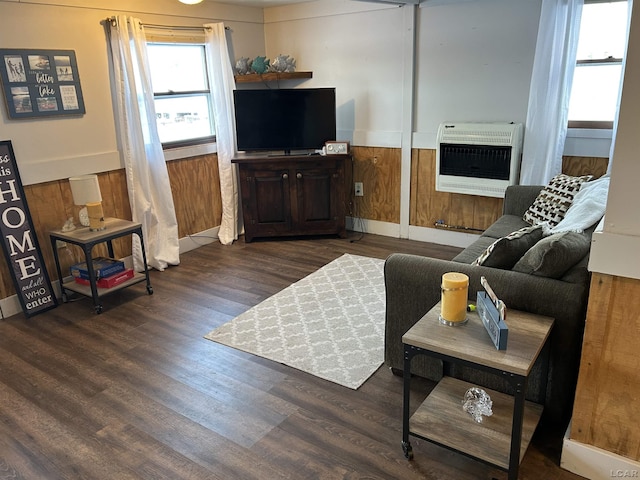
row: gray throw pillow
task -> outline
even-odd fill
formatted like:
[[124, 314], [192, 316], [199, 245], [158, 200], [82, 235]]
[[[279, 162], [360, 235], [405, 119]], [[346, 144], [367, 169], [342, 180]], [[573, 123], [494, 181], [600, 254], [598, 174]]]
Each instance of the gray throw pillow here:
[[522, 256], [527, 251], [542, 238], [543, 232], [541, 225], [525, 227], [497, 240], [490, 245], [472, 264], [502, 269], [511, 269]]
[[589, 235], [573, 232], [562, 232], [545, 237], [528, 250], [512, 269], [515, 271], [545, 277], [559, 279], [589, 252], [591, 242]]

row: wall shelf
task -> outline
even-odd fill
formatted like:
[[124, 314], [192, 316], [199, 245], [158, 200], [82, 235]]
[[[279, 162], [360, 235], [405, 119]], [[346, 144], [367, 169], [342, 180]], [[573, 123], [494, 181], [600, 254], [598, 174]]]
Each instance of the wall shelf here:
[[255, 73], [251, 74], [239, 75], [234, 76], [236, 83], [266, 82], [274, 81], [298, 79], [307, 79], [312, 78], [312, 72], [267, 72], [269, 73], [259, 74]]

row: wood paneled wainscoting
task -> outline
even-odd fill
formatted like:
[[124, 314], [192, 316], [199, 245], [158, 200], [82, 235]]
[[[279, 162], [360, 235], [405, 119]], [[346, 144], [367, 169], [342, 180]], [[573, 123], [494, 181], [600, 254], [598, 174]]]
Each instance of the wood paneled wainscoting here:
[[[166, 162], [168, 169], [178, 225], [179, 237], [183, 237], [210, 229], [220, 225], [221, 213], [221, 204], [217, 155], [213, 154]], [[49, 240], [48, 232], [60, 228], [69, 217], [74, 217], [76, 225], [80, 208], [74, 205], [70, 187], [67, 178], [44, 183], [24, 186], [26, 200], [32, 217], [33, 224], [43, 255], [48, 273], [52, 281], [57, 280], [55, 266]], [[127, 190], [125, 170], [121, 169], [98, 174], [105, 216], [131, 220], [131, 212]], [[7, 264], [3, 260], [0, 264], [0, 298], [6, 298], [16, 294]], [[69, 266], [83, 260], [84, 256], [79, 248], [69, 245], [60, 254], [62, 272], [67, 272]], [[131, 237], [113, 240], [115, 257], [122, 258], [131, 254]], [[104, 245], [98, 245], [94, 251], [94, 256], [108, 254]]]
[[593, 446], [640, 462], [640, 431], [638, 427], [638, 399], [640, 395], [640, 358], [637, 353], [637, 346], [640, 341], [640, 317], [637, 312], [640, 295], [640, 280], [595, 273], [592, 278], [580, 368], [572, 420], [570, 438], [581, 443]]
[[[485, 229], [501, 215], [502, 199], [435, 191], [435, 149], [413, 149], [412, 154], [410, 196], [410, 225], [433, 228], [438, 219], [449, 225]], [[349, 203], [348, 215], [365, 219], [400, 224], [401, 177], [401, 152], [400, 148], [360, 147], [356, 146], [352, 148], [353, 163], [346, 176]], [[222, 212], [217, 161], [217, 155], [212, 154], [167, 162], [178, 223], [179, 237], [183, 237], [219, 226]], [[79, 207], [74, 206], [68, 180], [63, 179], [45, 183], [25, 186], [25, 194], [48, 271], [53, 281], [55, 274], [53, 256], [49, 246], [48, 231], [60, 228], [70, 215], [77, 219]], [[124, 169], [98, 174], [105, 216], [131, 219]], [[588, 173], [599, 176], [606, 172], [607, 159], [590, 157], [564, 157], [563, 172], [576, 176]], [[7, 298], [15, 293], [11, 278], [5, 262], [0, 262], [0, 298]], [[81, 261], [82, 257], [79, 250], [69, 246], [68, 252], [60, 252], [63, 272], [73, 263]], [[115, 242], [116, 256], [123, 257], [131, 253], [130, 239], [120, 239]], [[354, 197], [353, 191], [353, 181], [363, 182], [364, 197]], [[106, 254], [106, 248], [102, 252], [98, 246], [96, 254]]]

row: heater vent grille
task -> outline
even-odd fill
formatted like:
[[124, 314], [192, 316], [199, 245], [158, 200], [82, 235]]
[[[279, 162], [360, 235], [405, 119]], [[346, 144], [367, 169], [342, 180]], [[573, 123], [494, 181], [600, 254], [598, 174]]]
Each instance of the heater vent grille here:
[[521, 158], [522, 124], [506, 123], [442, 123], [439, 128], [437, 144], [436, 191], [471, 194], [496, 197], [503, 197], [507, 186], [517, 183]]

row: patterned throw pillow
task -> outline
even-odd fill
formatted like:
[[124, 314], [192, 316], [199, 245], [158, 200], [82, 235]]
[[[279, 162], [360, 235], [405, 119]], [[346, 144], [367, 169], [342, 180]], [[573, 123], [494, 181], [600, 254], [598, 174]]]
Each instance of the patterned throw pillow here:
[[551, 227], [556, 226], [563, 218], [566, 212], [570, 206], [576, 193], [580, 190], [582, 184], [592, 178], [592, 175], [588, 175], [576, 177], [570, 176], [563, 174], [559, 174], [554, 177], [547, 186], [544, 187], [534, 202], [524, 214], [523, 219], [530, 224], [535, 225], [546, 223]]
[[535, 226], [525, 227], [497, 240], [490, 245], [472, 264], [503, 269], [511, 269], [526, 252], [542, 238], [543, 234], [543, 228], [539, 225], [533, 225]]

